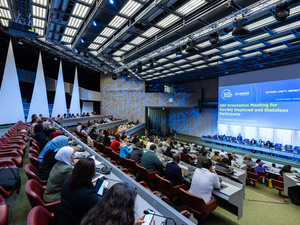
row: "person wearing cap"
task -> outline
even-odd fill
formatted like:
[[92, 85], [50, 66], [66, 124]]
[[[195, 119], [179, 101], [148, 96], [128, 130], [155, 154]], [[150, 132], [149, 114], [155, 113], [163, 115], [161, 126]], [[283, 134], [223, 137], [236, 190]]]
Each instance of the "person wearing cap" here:
[[131, 153], [130, 155], [130, 159], [134, 161], [138, 164], [140, 164], [141, 163], [141, 159], [143, 155], [143, 149], [142, 151], [143, 145], [143, 143], [141, 142], [137, 142], [133, 148]]
[[259, 165], [255, 167], [255, 170], [254, 170], [257, 175], [258, 171], [260, 171], [265, 172], [265, 168], [261, 165], [263, 165], [263, 162], [259, 162]]
[[132, 150], [132, 148], [130, 148], [129, 149], [128, 144], [129, 141], [126, 137], [121, 144], [120, 147], [120, 151], [119, 156], [122, 157], [126, 157], [131, 154]]

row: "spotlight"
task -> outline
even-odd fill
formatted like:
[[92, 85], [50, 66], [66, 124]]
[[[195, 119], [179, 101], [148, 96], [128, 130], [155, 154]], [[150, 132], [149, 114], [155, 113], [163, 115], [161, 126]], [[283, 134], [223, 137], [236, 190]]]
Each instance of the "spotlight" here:
[[78, 48], [76, 48], [74, 49], [75, 53], [78, 53], [79, 52]]
[[55, 57], [54, 60], [57, 61], [59, 59]]
[[234, 28], [232, 32], [233, 37], [234, 36], [241, 37], [247, 36], [249, 34], [249, 30], [243, 27], [243, 19], [238, 19], [237, 22], [237, 27]]
[[85, 43], [85, 38], [81, 38], [80, 42], [81, 40], [81, 43]]
[[117, 76], [114, 72], [112, 75], [112, 79], [115, 80], [117, 79]]
[[153, 67], [154, 63], [153, 60], [150, 60], [150, 67]]
[[114, 4], [114, 0], [109, 0], [110, 5], [111, 4]]
[[23, 45], [23, 43], [21, 39], [18, 41], [19, 46], [20, 45]]
[[189, 39], [186, 45], [186, 52], [193, 54], [197, 53], [197, 50], [194, 46], [194, 40], [193, 39]]
[[141, 73], [142, 71], [142, 62], [141, 61], [137, 63], [137, 67], [138, 73]]
[[126, 68], [125, 67], [121, 73], [122, 78], [123, 77], [127, 77], [128, 76], [128, 72]]
[[211, 33], [209, 37], [209, 40], [212, 45], [217, 44], [219, 40], [219, 37], [218, 32], [213, 32], [215, 33]]
[[98, 26], [98, 21], [97, 20], [93, 20], [93, 26], [96, 27]]
[[176, 49], [176, 57], [182, 57], [182, 51], [181, 47], [180, 47]]
[[278, 5], [275, 10], [274, 15], [275, 13], [275, 17], [277, 21], [283, 21], [289, 16], [290, 12], [290, 8], [288, 3], [283, 3], [285, 4]]

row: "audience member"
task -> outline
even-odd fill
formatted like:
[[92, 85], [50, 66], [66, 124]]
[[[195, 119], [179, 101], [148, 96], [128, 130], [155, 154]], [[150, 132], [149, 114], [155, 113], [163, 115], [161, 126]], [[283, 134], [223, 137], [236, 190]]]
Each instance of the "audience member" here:
[[132, 150], [132, 146], [131, 148], [128, 147], [128, 143], [129, 141], [126, 137], [121, 144], [120, 147], [120, 152], [119, 156], [122, 157], [126, 157], [131, 154]]
[[97, 141], [98, 137], [97, 131], [96, 127], [93, 127], [90, 132], [89, 135], [91, 138], [92, 139], [96, 141]]
[[224, 151], [225, 150], [221, 150], [220, 155], [221, 158], [227, 157], [227, 156]]
[[54, 131], [56, 132], [52, 132], [50, 135], [49, 140], [52, 140], [56, 137], [61, 135], [63, 134], [59, 131]]
[[154, 139], [155, 138], [151, 137], [146, 146], [146, 149], [149, 150], [150, 150], [150, 146], [153, 144], [155, 143], [153, 143]]
[[137, 135], [136, 134], [132, 140], [132, 143], [135, 144], [138, 142], [139, 142], [139, 136]]
[[243, 161], [244, 164], [246, 164], [247, 168], [252, 169], [253, 168], [252, 163], [252, 159], [249, 157], [246, 158], [246, 156]]
[[233, 158], [234, 159], [238, 159], [238, 156], [234, 153], [236, 152], [232, 152], [231, 155]]
[[179, 160], [180, 162], [179, 155], [176, 153], [174, 153], [173, 156], [173, 162], [168, 163], [166, 164], [165, 173], [165, 179], [169, 180], [174, 186], [180, 185], [184, 183], [184, 173], [182, 169], [178, 166]]
[[159, 166], [160, 167], [163, 167], [163, 165], [159, 158], [158, 157], [155, 153], [156, 153], [156, 146], [157, 145], [153, 144], [150, 146], [150, 150], [145, 152], [142, 157], [141, 160], [141, 166], [146, 168], [149, 173], [151, 172], [158, 171]]
[[99, 143], [103, 143], [105, 135], [104, 134], [104, 130], [102, 129], [100, 129], [98, 136], [97, 142], [98, 140]]
[[164, 151], [163, 147], [163, 143], [159, 143], [157, 146], [157, 153], [159, 154], [163, 154], [163, 149]]
[[109, 138], [109, 134], [107, 130], [104, 131], [103, 145], [107, 147], [110, 147], [111, 143], [111, 139]]
[[256, 145], [256, 141], [253, 137], [251, 141], [250, 140], [250, 145]]
[[39, 123], [35, 125], [34, 130], [34, 134], [35, 132], [34, 138], [37, 142], [37, 144], [39, 148], [39, 149], [43, 149], [46, 144], [47, 144], [48, 138], [46, 138], [44, 131], [44, 127], [42, 123]]
[[282, 177], [284, 173], [292, 173], [291, 168], [291, 166], [289, 165], [284, 165], [282, 169], [281, 169], [279, 173], [280, 173], [280, 174]]
[[259, 165], [255, 167], [254, 171], [257, 175], [258, 171], [260, 171], [265, 172], [265, 168], [262, 166], [263, 164], [264, 163], [260, 161], [258, 164]]
[[243, 142], [243, 138], [240, 133], [237, 137], [237, 141], [241, 142], [242, 140]]
[[225, 175], [225, 176], [233, 174], [235, 172], [228, 166], [229, 162], [229, 159], [228, 158], [224, 158], [220, 161], [222, 162], [218, 162], [215, 167], [216, 171], [220, 173], [220, 175]]
[[197, 168], [194, 173], [192, 180], [191, 186], [189, 192], [200, 197], [207, 203], [212, 200], [212, 190], [215, 188], [219, 189], [220, 188], [220, 184], [219, 179], [215, 171], [212, 167], [212, 161], [209, 159], [204, 159], [202, 162], [202, 168]]
[[127, 136], [126, 132], [123, 132], [122, 137], [121, 135], [121, 140], [123, 140], [128, 137]]
[[205, 151], [205, 147], [203, 151], [201, 148], [201, 151], [199, 152], [201, 152], [199, 156], [198, 157], [196, 166], [199, 168], [202, 168], [202, 162], [205, 158], [206, 160], [208, 156], [207, 153], [208, 153], [206, 149]]
[[143, 147], [143, 143], [141, 142], [137, 142], [133, 148], [132, 151], [130, 155], [130, 159], [134, 161], [138, 164], [142, 163], [141, 162], [141, 159], [143, 155], [143, 150], [141, 148]]
[[38, 158], [41, 162], [37, 171], [37, 175], [43, 180], [47, 180], [49, 176], [51, 170], [56, 163], [57, 161], [55, 157], [58, 151], [63, 147], [67, 146], [68, 138], [65, 136], [58, 136], [52, 140], [47, 143], [47, 144], [41, 152], [38, 157]]
[[213, 157], [212, 155], [211, 160], [217, 162], [221, 162], [221, 157], [219, 156], [219, 152], [217, 151], [215, 151]]
[[58, 162], [52, 168], [47, 181], [47, 186], [45, 191], [43, 195], [43, 199], [47, 202], [53, 202], [59, 200], [60, 200], [61, 188], [64, 181], [70, 177], [72, 172], [73, 166], [75, 163], [74, 159], [75, 155], [75, 150], [71, 147], [67, 146], [62, 148], [57, 152], [55, 158]]
[[[116, 183], [111, 187], [103, 197], [89, 212], [84, 218], [81, 223], [81, 225], [121, 225], [119, 224], [126, 225], [141, 225], [143, 222], [144, 215], [135, 220], [135, 204], [136, 192], [133, 187], [126, 183]], [[150, 225], [154, 225], [154, 221]]]
[[87, 131], [86, 133], [87, 127], [86, 125], [82, 125], [80, 132], [82, 134], [86, 136], [88, 136], [88, 135]]
[[163, 154], [169, 157], [172, 157], [173, 152], [172, 154], [171, 149], [171, 148], [169, 145], [166, 150], [166, 151], [163, 152]]
[[93, 185], [92, 180], [95, 174], [95, 161], [91, 158], [84, 158], [79, 160], [73, 169], [71, 177], [65, 181], [62, 187], [61, 194], [61, 202], [59, 210], [57, 214], [59, 219], [58, 225], [79, 225], [83, 217], [87, 214], [89, 210], [95, 206], [100, 199], [99, 198]]
[[112, 151], [117, 152], [119, 151], [119, 147], [121, 143], [120, 142], [120, 136], [118, 135], [116, 135], [114, 140], [112, 142], [110, 146], [110, 149], [111, 147]]
[[82, 124], [79, 122], [76, 128], [78, 132], [81, 132]]
[[181, 161], [182, 161], [186, 163], [193, 164], [193, 162], [194, 158], [189, 155], [187, 150], [188, 149], [184, 148], [181, 153]]

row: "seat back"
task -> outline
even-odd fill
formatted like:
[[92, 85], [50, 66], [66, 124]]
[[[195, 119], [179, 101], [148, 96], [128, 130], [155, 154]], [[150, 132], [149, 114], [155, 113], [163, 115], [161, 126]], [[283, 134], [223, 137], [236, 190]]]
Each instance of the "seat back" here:
[[26, 194], [32, 207], [32, 208], [38, 205], [45, 206], [45, 203], [43, 199], [44, 188], [42, 186], [38, 181], [34, 179], [31, 179], [26, 182], [25, 189]]
[[30, 147], [29, 148], [29, 152], [32, 153], [37, 157], [38, 157], [40, 153], [38, 152], [40, 151], [36, 150], [36, 148], [32, 146]]
[[9, 209], [7, 204], [4, 198], [0, 195], [0, 224], [2, 225], [7, 224]]
[[24, 169], [26, 174], [28, 178], [28, 180], [33, 179], [37, 180], [41, 185], [46, 185], [47, 183], [47, 181], [45, 180], [41, 180], [39, 176], [36, 174], [37, 170], [33, 165], [29, 164], [27, 165], [26, 165]]
[[31, 163], [37, 170], [40, 164], [40, 161], [38, 159], [33, 153], [29, 153], [29, 155], [28, 156]]
[[126, 167], [132, 172], [136, 172], [137, 170], [135, 161], [132, 160], [125, 157], [124, 160], [125, 167]]
[[263, 176], [261, 177], [266, 177], [266, 172], [260, 171], [259, 170], [257, 175], [260, 177]]
[[148, 171], [147, 172], [146, 168], [143, 167], [137, 164], [136, 163], [137, 172], [139, 176], [140, 181], [141, 180], [145, 180], [144, 181], [148, 182], [148, 175], [147, 177]]
[[0, 160], [0, 168], [3, 168], [4, 166], [17, 167], [15, 163], [14, 162], [14, 161], [7, 159], [3, 159], [5, 160]]
[[174, 193], [174, 188], [172, 184], [169, 180], [165, 179], [157, 174], [155, 174], [157, 182], [158, 185], [161, 191], [169, 197], [173, 197]]
[[278, 176], [278, 180], [283, 182], [283, 176]]
[[247, 175], [249, 179], [253, 181], [257, 181], [258, 183], [259, 179], [259, 175], [251, 172], [247, 171]]
[[284, 188], [284, 182], [278, 180], [272, 179], [272, 183], [273, 187], [279, 190], [283, 190]]
[[49, 213], [44, 207], [40, 206], [35, 206], [29, 213], [27, 219], [27, 224], [30, 225], [54, 225], [56, 224], [54, 215], [53, 213]]
[[198, 217], [204, 217], [211, 213], [217, 206], [217, 204], [216, 200], [213, 200], [209, 202], [209, 206], [207, 205], [201, 197], [192, 194], [187, 190], [183, 190], [185, 189], [180, 188], [180, 197], [183, 204], [183, 205], [187, 205], [190, 212], [191, 212]]

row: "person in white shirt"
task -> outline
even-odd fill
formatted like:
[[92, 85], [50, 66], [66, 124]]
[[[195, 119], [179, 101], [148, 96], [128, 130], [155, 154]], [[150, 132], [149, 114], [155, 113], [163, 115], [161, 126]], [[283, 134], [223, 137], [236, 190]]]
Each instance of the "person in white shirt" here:
[[82, 125], [83, 124], [79, 123], [78, 124], [77, 128], [76, 128], [78, 132], [80, 132], [82, 127]]
[[220, 184], [219, 179], [215, 171], [212, 167], [212, 161], [209, 159], [203, 159], [202, 164], [202, 168], [197, 168], [194, 173], [192, 180], [191, 186], [189, 192], [200, 197], [207, 203], [212, 200], [212, 191], [214, 188], [218, 189], [220, 188]]
[[154, 145], [153, 140], [155, 139], [151, 138], [150, 137], [150, 142], [149, 140], [146, 146], [146, 149], [149, 150], [150, 150], [150, 147], [153, 143]]
[[225, 150], [221, 150], [220, 155], [221, 158], [225, 158], [223, 157], [227, 158], [227, 156], [225, 152], [223, 151]]

